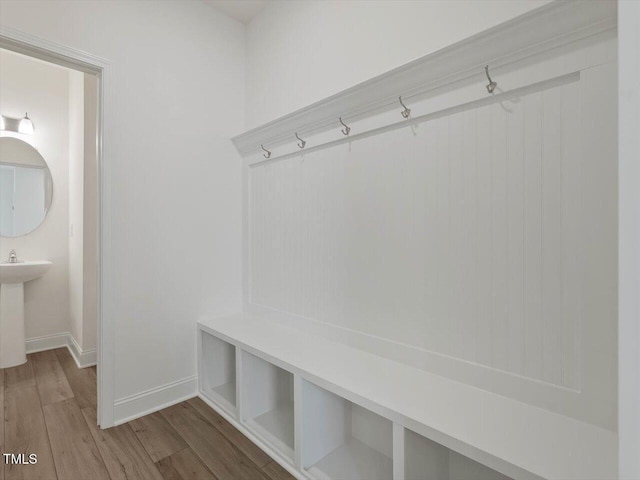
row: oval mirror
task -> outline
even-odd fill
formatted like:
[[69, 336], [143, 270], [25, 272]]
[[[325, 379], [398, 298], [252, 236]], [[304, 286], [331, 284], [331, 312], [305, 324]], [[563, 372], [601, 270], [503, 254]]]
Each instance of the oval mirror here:
[[53, 192], [53, 184], [50, 171], [44, 159], [36, 149], [29, 144], [19, 139], [12, 137], [0, 137], [0, 236], [9, 237], [18, 237], [28, 234], [40, 226], [44, 220], [51, 204]]

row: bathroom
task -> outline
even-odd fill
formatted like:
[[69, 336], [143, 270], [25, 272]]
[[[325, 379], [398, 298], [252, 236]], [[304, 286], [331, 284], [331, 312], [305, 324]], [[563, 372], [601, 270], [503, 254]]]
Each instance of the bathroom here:
[[[83, 368], [96, 365], [97, 315], [97, 128], [97, 77], [3, 49], [0, 53], [0, 99], [3, 117], [0, 135], [2, 172], [1, 253], [5, 269], [29, 266], [24, 260], [49, 262], [23, 290], [24, 304], [23, 318], [15, 321], [14, 330], [7, 325], [14, 312], [3, 310], [2, 368], [14, 367], [26, 361], [25, 353], [33, 353], [58, 347], [67, 347], [78, 365]], [[3, 296], [3, 308], [14, 309], [15, 300]], [[11, 350], [22, 343], [23, 349]]]
[[0, 480], [113, 480], [126, 478], [197, 480], [640, 480], [640, 113], [640, 2], [633, 0], [0, 0], [0, 439]]

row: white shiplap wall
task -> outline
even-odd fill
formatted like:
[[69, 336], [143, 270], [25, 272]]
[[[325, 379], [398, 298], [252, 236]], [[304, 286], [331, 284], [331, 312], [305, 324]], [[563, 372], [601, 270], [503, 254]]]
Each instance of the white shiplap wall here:
[[500, 102], [480, 105], [431, 121], [280, 162], [251, 168], [252, 296], [253, 302], [555, 384], [579, 389], [579, 372], [576, 368], [580, 331], [582, 256], [579, 246], [582, 230], [579, 90], [577, 74], [560, 85], [553, 83]]

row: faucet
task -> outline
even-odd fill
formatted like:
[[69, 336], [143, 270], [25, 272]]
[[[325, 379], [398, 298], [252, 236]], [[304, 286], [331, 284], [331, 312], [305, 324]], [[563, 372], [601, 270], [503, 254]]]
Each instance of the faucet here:
[[13, 263], [11, 264], [18, 263], [19, 263], [15, 249], [12, 249], [10, 252], [9, 258], [7, 262], [8, 263]]

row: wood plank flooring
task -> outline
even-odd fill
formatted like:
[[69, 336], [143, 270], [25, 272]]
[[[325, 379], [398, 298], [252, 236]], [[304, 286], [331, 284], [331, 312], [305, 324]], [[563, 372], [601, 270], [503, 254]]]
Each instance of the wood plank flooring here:
[[4, 415], [0, 420], [0, 453], [38, 454], [37, 464], [5, 464], [4, 457], [0, 457], [0, 480], [290, 480], [294, 478], [200, 399], [195, 398], [108, 430], [101, 430], [96, 424], [96, 368], [78, 369], [66, 348], [30, 354], [26, 364], [8, 369], [0, 369], [0, 408]]

